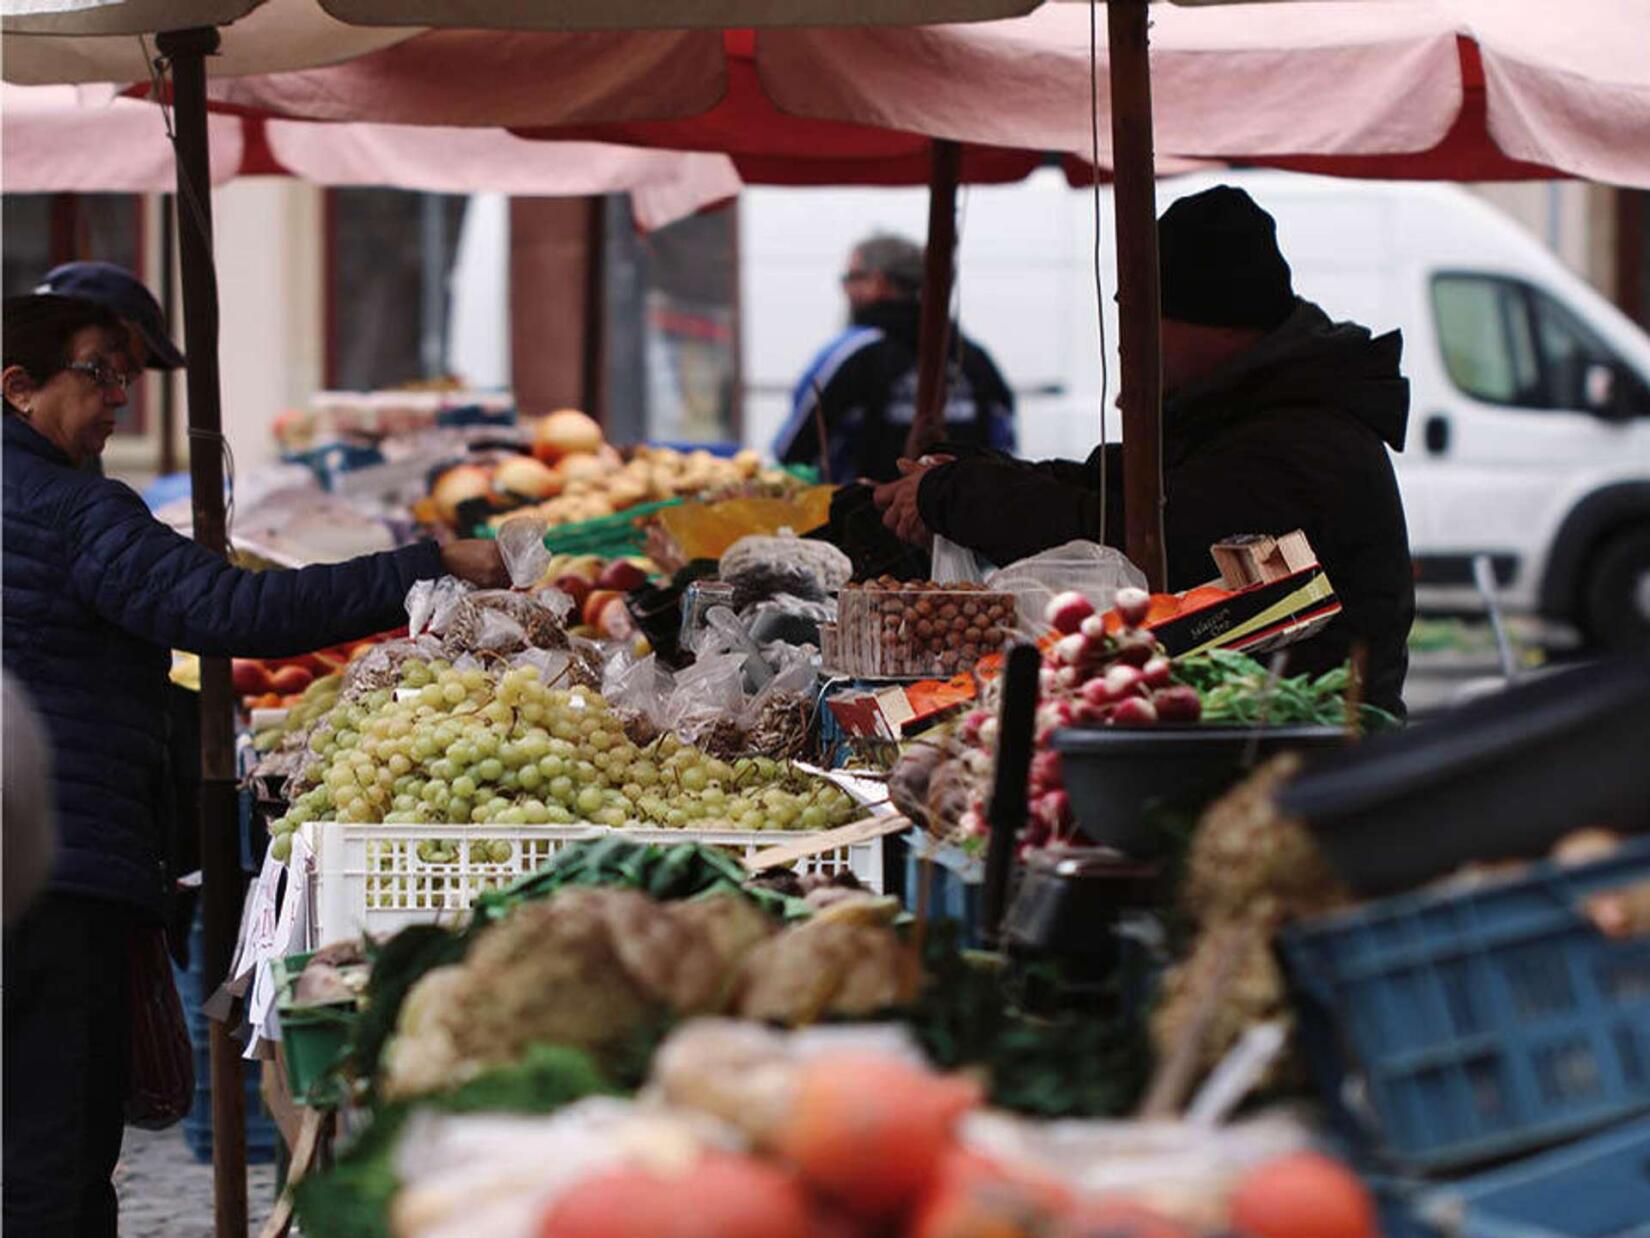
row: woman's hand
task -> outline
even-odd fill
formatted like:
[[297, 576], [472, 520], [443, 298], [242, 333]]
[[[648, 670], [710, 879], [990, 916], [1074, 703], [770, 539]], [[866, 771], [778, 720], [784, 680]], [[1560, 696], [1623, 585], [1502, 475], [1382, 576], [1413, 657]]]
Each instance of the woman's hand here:
[[497, 542], [491, 539], [471, 538], [449, 542], [441, 548], [442, 565], [448, 573], [483, 588], [507, 588], [512, 584]]

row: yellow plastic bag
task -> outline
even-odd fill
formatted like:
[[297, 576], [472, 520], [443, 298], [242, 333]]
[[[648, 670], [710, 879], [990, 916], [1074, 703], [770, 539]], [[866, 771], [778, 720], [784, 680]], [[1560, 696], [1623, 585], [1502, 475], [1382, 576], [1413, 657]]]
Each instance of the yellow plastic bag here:
[[673, 559], [680, 564], [696, 559], [717, 559], [740, 538], [754, 534], [774, 534], [787, 527], [800, 536], [828, 522], [832, 487], [821, 485], [807, 488], [790, 499], [764, 498], [732, 498], [713, 503], [686, 503], [660, 511], [654, 518]]

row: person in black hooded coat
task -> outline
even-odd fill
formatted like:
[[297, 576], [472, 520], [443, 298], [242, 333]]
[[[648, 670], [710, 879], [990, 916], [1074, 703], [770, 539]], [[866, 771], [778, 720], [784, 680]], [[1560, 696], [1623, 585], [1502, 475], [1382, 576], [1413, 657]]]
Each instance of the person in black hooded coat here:
[[[1179, 592], [1217, 577], [1209, 546], [1231, 534], [1306, 532], [1344, 607], [1323, 633], [1290, 649], [1289, 672], [1321, 672], [1344, 663], [1356, 645], [1366, 649], [1366, 698], [1400, 715], [1415, 594], [1404, 512], [1387, 450], [1404, 448], [1409, 387], [1399, 370], [1402, 342], [1398, 331], [1375, 337], [1360, 325], [1332, 322], [1322, 309], [1295, 296], [1270, 217], [1242, 191], [1223, 186], [1176, 203], [1160, 221], [1165, 399], [1163, 456], [1168, 587]], [[986, 453], [965, 454], [929, 467], [919, 466], [875, 495], [889, 527], [909, 542], [935, 532], [1000, 564], [1099, 532], [1104, 466], [1108, 543], [1125, 544], [1120, 450], [1115, 446], [1084, 461], [1021, 462]]]

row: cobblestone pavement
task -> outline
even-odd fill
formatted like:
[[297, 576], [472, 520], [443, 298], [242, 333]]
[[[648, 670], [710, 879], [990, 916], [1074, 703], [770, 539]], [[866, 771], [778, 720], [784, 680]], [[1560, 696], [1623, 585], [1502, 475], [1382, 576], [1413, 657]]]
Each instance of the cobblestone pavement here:
[[[213, 1238], [212, 1165], [196, 1162], [178, 1127], [160, 1133], [127, 1128], [115, 1181], [120, 1201], [120, 1232], [123, 1238]], [[248, 1194], [252, 1233], [257, 1233], [274, 1201], [275, 1167], [272, 1163], [248, 1167]]]

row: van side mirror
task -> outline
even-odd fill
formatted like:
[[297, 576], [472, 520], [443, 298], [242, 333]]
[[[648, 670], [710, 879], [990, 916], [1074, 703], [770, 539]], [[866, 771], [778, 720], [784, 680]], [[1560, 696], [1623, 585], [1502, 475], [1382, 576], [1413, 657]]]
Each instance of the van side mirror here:
[[1583, 373], [1583, 394], [1587, 409], [1601, 418], [1611, 421], [1628, 421], [1646, 411], [1640, 406], [1643, 402], [1633, 378], [1618, 365], [1596, 361], [1587, 365]]

